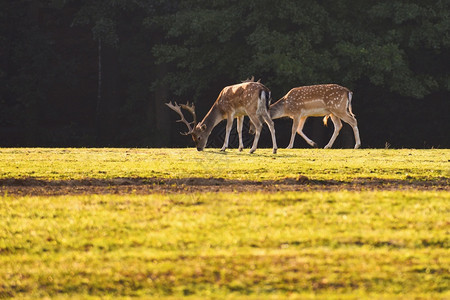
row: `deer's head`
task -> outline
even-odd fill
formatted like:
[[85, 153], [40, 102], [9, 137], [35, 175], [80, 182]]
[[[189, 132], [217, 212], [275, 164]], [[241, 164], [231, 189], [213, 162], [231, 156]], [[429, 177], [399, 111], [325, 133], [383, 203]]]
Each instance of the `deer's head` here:
[[[168, 103], [165, 103], [168, 107], [178, 113], [181, 118], [180, 120], [177, 120], [177, 122], [183, 122], [188, 128], [188, 132], [180, 132], [180, 134], [185, 135], [191, 135], [194, 142], [198, 151], [202, 151], [205, 148], [209, 134], [207, 130], [206, 125], [201, 123], [197, 123], [196, 117], [195, 108], [194, 104], [184, 104], [178, 105], [175, 101], [175, 105], [170, 102]], [[185, 119], [181, 109], [182, 108], [190, 112], [193, 116], [193, 122], [189, 122]]]

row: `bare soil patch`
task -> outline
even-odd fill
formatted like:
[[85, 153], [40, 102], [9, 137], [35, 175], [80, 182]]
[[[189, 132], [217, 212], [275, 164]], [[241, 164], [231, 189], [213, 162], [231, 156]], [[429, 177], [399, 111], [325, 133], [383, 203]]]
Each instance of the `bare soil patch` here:
[[193, 178], [176, 179], [154, 178], [127, 178], [64, 180], [44, 180], [33, 178], [22, 178], [0, 179], [0, 193], [11, 195], [61, 195], [84, 194], [125, 194], [178, 193], [207, 192], [268, 192], [291, 191], [333, 191], [348, 190], [352, 191], [375, 190], [444, 190], [449, 191], [450, 178], [443, 177], [437, 180], [390, 180], [375, 178], [358, 178], [351, 181], [321, 180], [312, 180], [305, 176], [300, 175], [296, 178], [288, 178], [280, 180], [265, 180], [261, 181], [239, 180], [228, 180], [221, 178]]

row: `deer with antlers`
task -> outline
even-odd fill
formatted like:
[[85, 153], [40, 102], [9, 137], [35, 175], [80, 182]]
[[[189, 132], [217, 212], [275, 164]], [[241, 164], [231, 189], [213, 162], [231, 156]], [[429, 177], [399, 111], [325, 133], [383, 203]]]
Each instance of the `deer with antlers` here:
[[[183, 105], [173, 104], [170, 102], [165, 104], [182, 118], [176, 122], [183, 122], [188, 128], [188, 132], [182, 134], [187, 135], [191, 135], [196, 145], [198, 151], [202, 151], [205, 147], [209, 136], [215, 126], [223, 120], [227, 119], [225, 140], [221, 151], [225, 151], [228, 146], [228, 142], [234, 119], [237, 118], [237, 129], [239, 137], [239, 151], [243, 150], [242, 132], [244, 116], [248, 115], [255, 128], [255, 135], [252, 147], [249, 152], [252, 153], [256, 150], [262, 127], [264, 121], [268, 126], [271, 133], [273, 145], [273, 154], [277, 152], [274, 124], [269, 115], [268, 108], [270, 104], [271, 94], [270, 90], [258, 81], [254, 83], [253, 78], [238, 84], [225, 87], [220, 93], [217, 99], [207, 114], [201, 122], [197, 123], [194, 105]], [[180, 108], [182, 108], [190, 112], [194, 116], [194, 121], [190, 123], [186, 120]]]
[[361, 144], [356, 118], [352, 111], [351, 101], [352, 99], [352, 92], [346, 88], [335, 84], [325, 84], [323, 85], [318, 85], [299, 87], [291, 89], [288, 93], [279, 100], [270, 106], [269, 112], [272, 119], [284, 117], [289, 117], [293, 119], [292, 129], [290, 142], [287, 148], [289, 149], [293, 147], [295, 137], [296, 133], [302, 136], [308, 144], [316, 148], [317, 144], [306, 136], [303, 132], [303, 127], [307, 118], [311, 116], [324, 116], [324, 125], [330, 117], [334, 125], [334, 133], [325, 148], [331, 148], [339, 133], [342, 127], [341, 120], [349, 124], [353, 129], [355, 140], [355, 149], [359, 148]]

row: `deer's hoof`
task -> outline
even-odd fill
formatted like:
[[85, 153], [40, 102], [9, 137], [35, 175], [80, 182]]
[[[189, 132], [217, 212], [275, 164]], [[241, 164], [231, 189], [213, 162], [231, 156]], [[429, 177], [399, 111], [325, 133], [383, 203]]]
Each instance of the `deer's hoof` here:
[[243, 150], [243, 148], [239, 148], [239, 152], [242, 152]]
[[277, 154], [277, 148], [276, 148], [274, 149], [273, 150], [273, 154]]
[[251, 149], [249, 153], [251, 154], [255, 152], [257, 150], [255, 149]]
[[315, 148], [319, 148], [318, 147], [317, 143], [313, 142], [311, 146]]

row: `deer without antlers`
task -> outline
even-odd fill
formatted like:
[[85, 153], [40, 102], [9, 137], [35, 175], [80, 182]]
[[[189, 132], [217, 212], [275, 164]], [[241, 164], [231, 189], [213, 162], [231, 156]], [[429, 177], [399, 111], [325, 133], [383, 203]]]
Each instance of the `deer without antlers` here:
[[[181, 134], [191, 134], [198, 151], [202, 151], [206, 145], [209, 136], [214, 127], [220, 122], [225, 119], [227, 120], [225, 141], [220, 151], [224, 151], [228, 146], [228, 142], [234, 118], [237, 118], [237, 129], [239, 137], [239, 151], [243, 150], [242, 132], [244, 116], [247, 115], [255, 126], [256, 131], [252, 147], [249, 152], [252, 153], [256, 150], [261, 131], [263, 124], [263, 120], [268, 125], [272, 136], [273, 146], [273, 153], [277, 152], [274, 124], [268, 113], [268, 107], [270, 103], [270, 90], [258, 81], [248, 80], [242, 83], [225, 87], [220, 93], [217, 99], [207, 114], [201, 122], [196, 123], [195, 116], [195, 107], [192, 105], [173, 105], [172, 102], [166, 103], [167, 106], [179, 114], [181, 118], [178, 122], [184, 122], [188, 128], [188, 132]], [[190, 123], [186, 121], [181, 111], [181, 107], [194, 114], [194, 122]]]
[[342, 127], [341, 120], [347, 123], [352, 127], [355, 138], [355, 149], [359, 148], [361, 144], [357, 122], [351, 107], [352, 92], [346, 88], [335, 84], [325, 84], [323, 85], [318, 85], [299, 87], [291, 89], [288, 93], [279, 100], [270, 106], [269, 112], [272, 119], [284, 117], [289, 117], [293, 119], [292, 131], [290, 142], [287, 148], [289, 149], [293, 147], [296, 132], [304, 138], [307, 143], [314, 147], [318, 145], [306, 136], [302, 130], [307, 118], [311, 116], [324, 116], [324, 125], [330, 116], [334, 126], [334, 133], [325, 148], [331, 148]]

